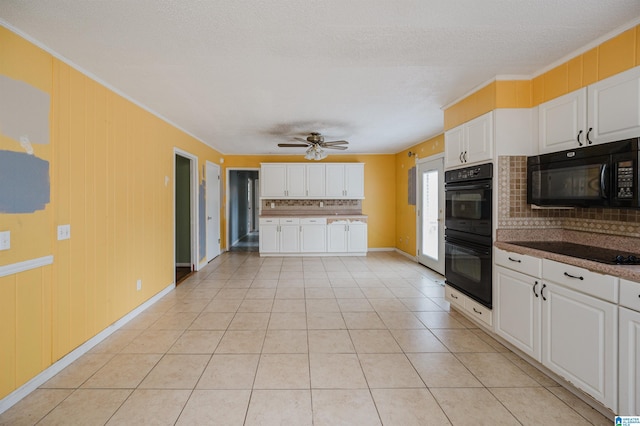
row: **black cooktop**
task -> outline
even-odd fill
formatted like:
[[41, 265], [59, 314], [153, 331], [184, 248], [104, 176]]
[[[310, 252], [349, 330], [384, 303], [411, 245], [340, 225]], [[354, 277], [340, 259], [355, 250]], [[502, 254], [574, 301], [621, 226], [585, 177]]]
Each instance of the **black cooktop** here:
[[633, 253], [616, 250], [561, 241], [518, 241], [509, 243], [516, 245], [573, 257], [609, 264], [634, 265], [640, 264], [640, 254]]

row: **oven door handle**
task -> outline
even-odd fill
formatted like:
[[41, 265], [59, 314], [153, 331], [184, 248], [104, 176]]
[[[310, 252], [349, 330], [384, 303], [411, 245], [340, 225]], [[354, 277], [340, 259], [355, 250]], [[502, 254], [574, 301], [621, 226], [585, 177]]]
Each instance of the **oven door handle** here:
[[445, 186], [445, 192], [450, 191], [466, 190], [483, 189], [491, 189], [491, 183], [483, 183], [485, 184], [481, 184], [459, 185], [451, 185]]
[[491, 251], [491, 248], [486, 246], [464, 241], [449, 238], [445, 238], [445, 244], [449, 244], [458, 248], [465, 251], [470, 252], [476, 253], [478, 254], [489, 255]]
[[601, 166], [600, 177], [600, 184], [601, 198], [606, 199], [608, 199], [608, 192], [607, 187], [608, 189], [607, 169], [607, 165], [606, 163]]

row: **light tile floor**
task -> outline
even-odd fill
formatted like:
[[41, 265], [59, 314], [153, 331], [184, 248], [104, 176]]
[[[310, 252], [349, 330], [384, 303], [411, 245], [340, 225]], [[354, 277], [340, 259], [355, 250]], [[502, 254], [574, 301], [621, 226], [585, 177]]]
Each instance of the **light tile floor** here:
[[0, 416], [0, 425], [108, 424], [255, 425], [338, 425], [516, 424], [533, 425], [609, 425], [613, 423], [491, 338], [459, 313], [450, 310], [443, 296], [442, 277], [394, 252], [373, 252], [365, 257], [297, 258], [261, 258], [255, 253], [226, 253], [222, 255], [9, 410]]

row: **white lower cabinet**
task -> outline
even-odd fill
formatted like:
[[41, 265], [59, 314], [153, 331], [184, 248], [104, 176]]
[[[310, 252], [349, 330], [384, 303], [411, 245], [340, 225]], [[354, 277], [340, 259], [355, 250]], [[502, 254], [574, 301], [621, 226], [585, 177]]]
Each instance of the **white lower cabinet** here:
[[327, 251], [327, 232], [326, 219], [322, 218], [306, 218], [301, 220], [301, 236], [300, 240], [302, 253], [322, 253]]
[[574, 291], [553, 283], [545, 282], [541, 290], [542, 306], [542, 344], [543, 350], [542, 363], [549, 368], [612, 410], [616, 412], [617, 378], [617, 305]]
[[330, 223], [327, 227], [327, 251], [334, 253], [365, 253], [367, 250], [367, 223], [357, 220], [338, 220]]
[[261, 255], [296, 254], [327, 255], [331, 254], [363, 255], [368, 251], [367, 234], [367, 224], [365, 219], [354, 218], [350, 219], [331, 219], [329, 225], [327, 218], [260, 218], [260, 227], [259, 246]]
[[[582, 268], [545, 259], [540, 259], [496, 249], [495, 286], [495, 332], [520, 350], [615, 412], [617, 408], [617, 337], [618, 317], [617, 294], [618, 282], [617, 278], [588, 271]], [[527, 271], [538, 276], [524, 274], [518, 271]]]
[[259, 226], [259, 249], [261, 253], [279, 253], [280, 249], [279, 236], [279, 219], [260, 219]]
[[446, 284], [445, 289], [445, 299], [455, 307], [467, 313], [472, 318], [490, 327], [492, 326], [492, 310], [478, 303], [454, 288]]
[[541, 326], [540, 279], [499, 266], [495, 267], [495, 291], [494, 298], [497, 308], [495, 318], [495, 332], [511, 343], [523, 352], [537, 361], [541, 361]]
[[285, 219], [281, 218], [260, 218], [259, 245], [260, 253], [270, 254], [273, 253], [296, 253], [300, 252], [300, 227], [298, 218], [289, 218]]
[[620, 287], [619, 328], [619, 408], [616, 414], [623, 415], [640, 415], [640, 283], [625, 280], [621, 280]]

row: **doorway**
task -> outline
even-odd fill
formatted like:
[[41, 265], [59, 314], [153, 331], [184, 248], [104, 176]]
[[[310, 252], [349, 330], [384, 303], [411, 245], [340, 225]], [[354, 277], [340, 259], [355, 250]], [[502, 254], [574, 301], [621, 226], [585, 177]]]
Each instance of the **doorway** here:
[[196, 215], [198, 198], [197, 193], [197, 157], [176, 148], [174, 152], [174, 240], [175, 266], [175, 281], [176, 285], [185, 279], [196, 269], [197, 261], [197, 226]]
[[259, 201], [259, 173], [258, 169], [228, 169], [227, 189], [228, 199], [228, 233], [229, 251], [238, 251], [255, 252], [259, 251], [259, 231], [258, 227], [260, 206]]
[[444, 157], [440, 155], [430, 157], [418, 161], [417, 170], [417, 187], [418, 191], [417, 208], [417, 227], [418, 233], [417, 244], [418, 262], [443, 275], [444, 273]]
[[220, 167], [216, 164], [206, 161], [206, 193], [205, 197], [206, 201], [206, 261], [209, 262], [219, 255], [221, 251], [220, 226]]

